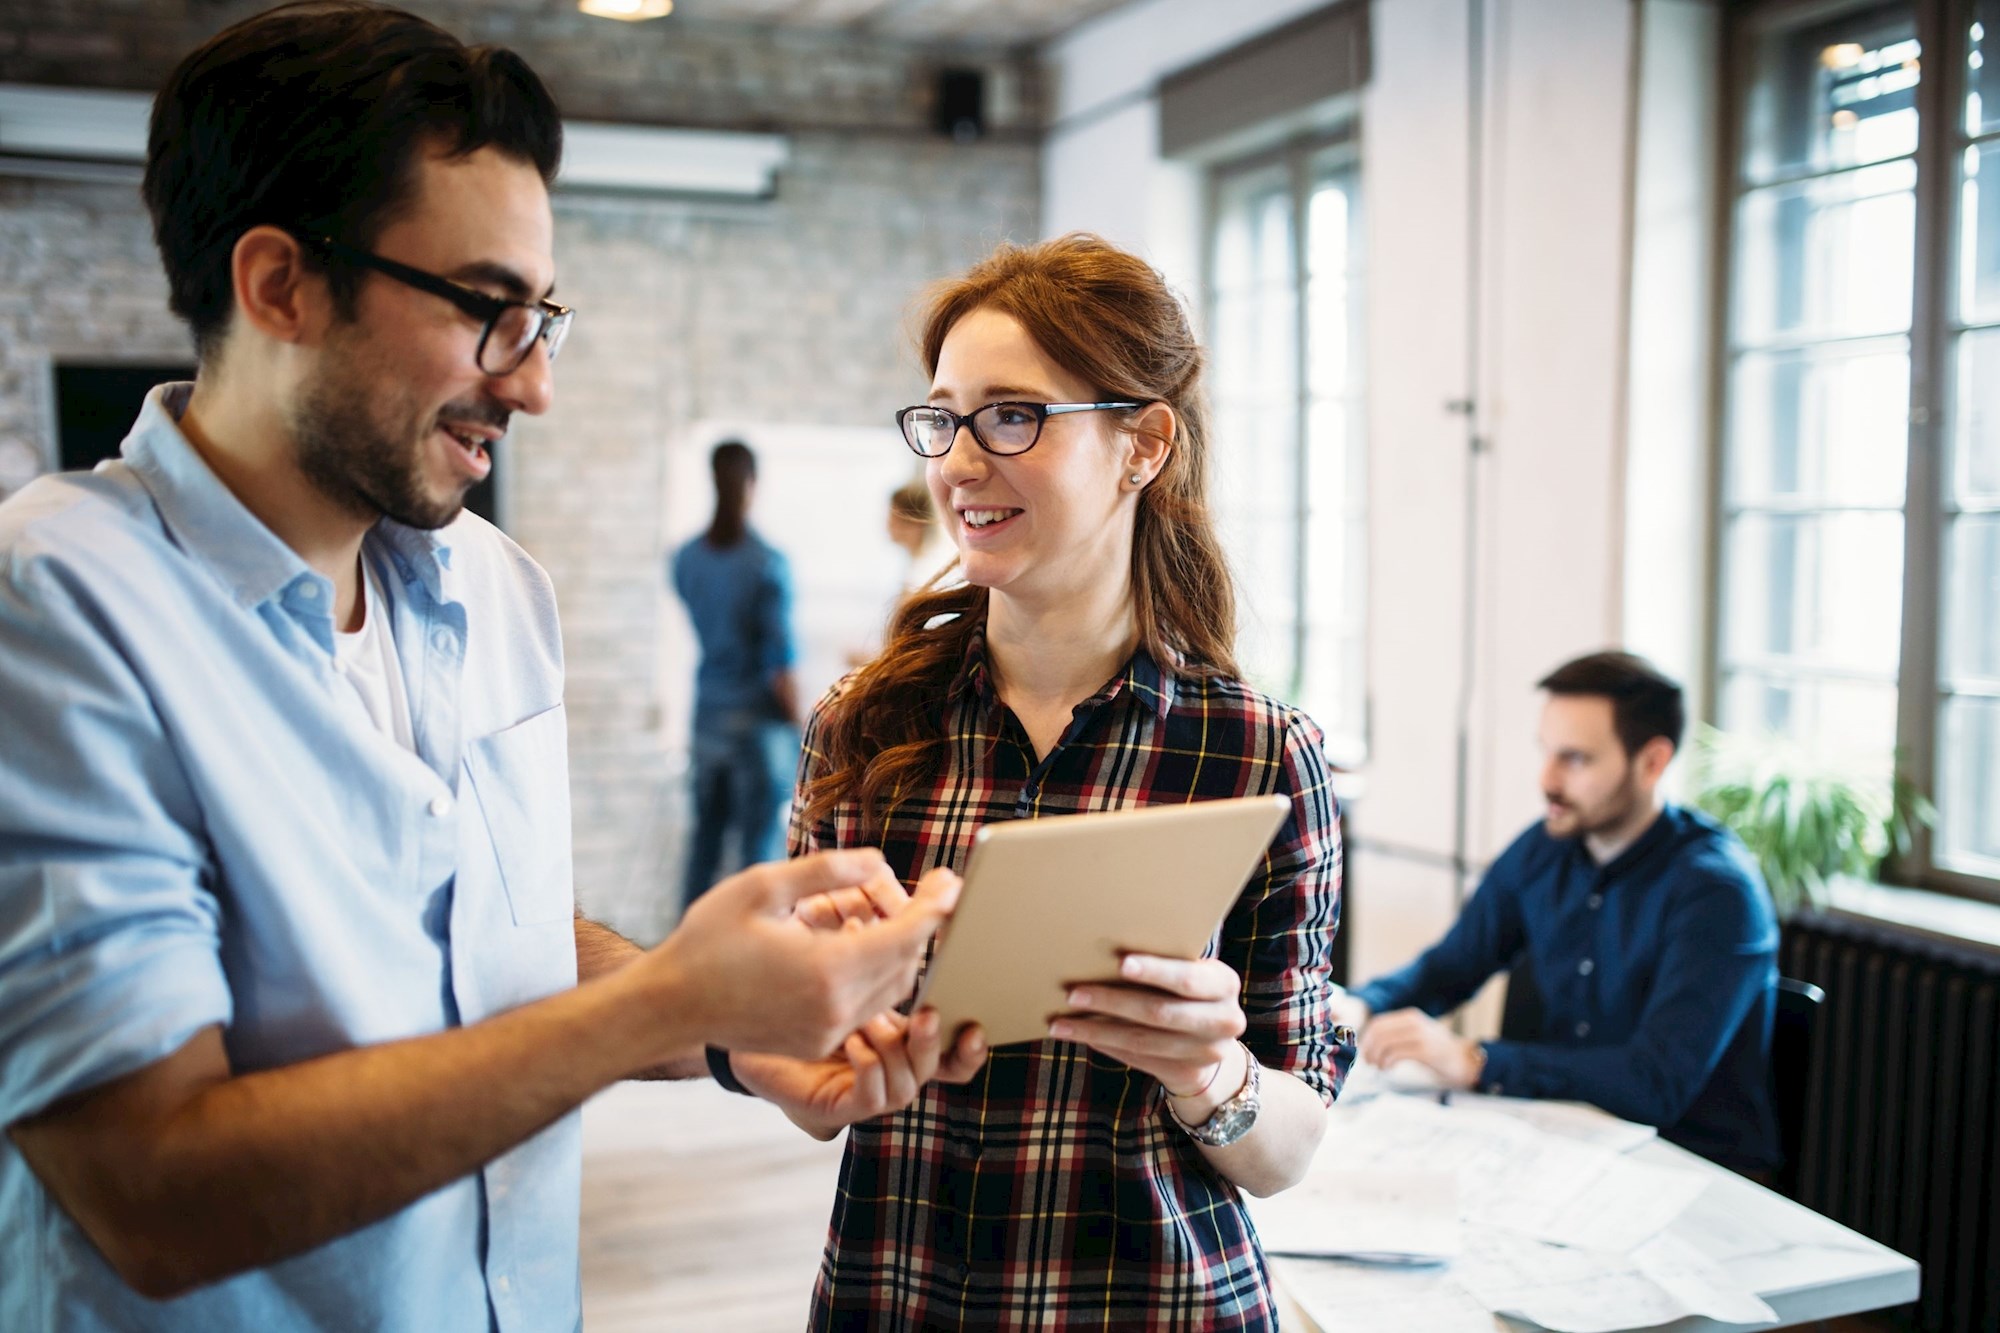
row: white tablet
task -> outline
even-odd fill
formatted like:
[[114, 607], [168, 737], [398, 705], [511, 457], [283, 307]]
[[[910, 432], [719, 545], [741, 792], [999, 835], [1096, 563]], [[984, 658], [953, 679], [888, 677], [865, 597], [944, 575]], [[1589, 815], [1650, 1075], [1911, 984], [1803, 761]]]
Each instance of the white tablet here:
[[1115, 979], [1121, 957], [1131, 951], [1186, 959], [1200, 956], [1262, 859], [1293, 805], [1288, 797], [1273, 795], [996, 823], [977, 832], [959, 903], [932, 958], [917, 1004], [937, 1007], [947, 1036], [969, 1021], [981, 1023], [991, 1044], [1043, 1039], [1051, 1019], [1067, 1010], [1066, 992], [1075, 983]]

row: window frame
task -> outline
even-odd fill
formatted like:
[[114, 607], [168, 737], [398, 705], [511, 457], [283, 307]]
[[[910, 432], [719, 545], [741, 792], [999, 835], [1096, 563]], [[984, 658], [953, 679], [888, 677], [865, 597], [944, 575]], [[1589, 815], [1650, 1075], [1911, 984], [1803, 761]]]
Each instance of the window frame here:
[[[1314, 188], [1322, 180], [1345, 177], [1349, 204], [1349, 253], [1342, 275], [1351, 283], [1348, 310], [1349, 379], [1341, 398], [1347, 419], [1349, 448], [1359, 451], [1365, 489], [1361, 505], [1363, 568], [1357, 576], [1366, 596], [1367, 465], [1364, 283], [1365, 199], [1358, 123], [1350, 118], [1338, 127], [1295, 136], [1275, 146], [1203, 164], [1200, 269], [1203, 293], [1200, 314], [1213, 368], [1215, 340], [1219, 335], [1217, 253], [1224, 197], [1231, 185], [1247, 177], [1282, 174], [1289, 192], [1292, 294], [1291, 422], [1295, 441], [1291, 481], [1292, 578], [1296, 593], [1284, 693], [1287, 700], [1307, 704], [1314, 575], [1309, 536], [1312, 521], [1310, 428], [1315, 392], [1310, 372], [1309, 209]], [[1372, 753], [1372, 702], [1364, 665], [1355, 726], [1335, 728], [1315, 717], [1327, 734], [1329, 756], [1340, 768], [1359, 769]], [[1367, 619], [1363, 604], [1360, 633], [1365, 661]], [[1216, 397], [1221, 386], [1211, 380], [1210, 395]]]
[[[1945, 622], [1949, 610], [1944, 561], [1953, 505], [1946, 476], [1955, 430], [1957, 341], [1969, 326], [1952, 296], [1959, 276], [1961, 162], [1969, 144], [2000, 141], [2000, 135], [1970, 136], [1964, 121], [1969, 27], [1975, 16], [1973, 0], [1905, 0], [1921, 50], [1922, 74], [1915, 91], [1919, 138], [1911, 159], [1916, 171], [1903, 526], [1903, 576], [1896, 691], [1896, 772], [1914, 791], [1935, 802], [1938, 795]], [[1720, 716], [1727, 625], [1724, 553], [1732, 508], [1729, 493], [1735, 302], [1738, 298], [1738, 203], [1742, 197], [1756, 41], [1771, 30], [1812, 26], [1883, 7], [1883, 0], [1752, 0], [1727, 7], [1722, 39], [1723, 113], [1720, 120], [1715, 223], [1718, 239], [1711, 336], [1716, 365], [1708, 408], [1711, 439], [1704, 712], [1711, 724]], [[1919, 827], [1907, 855], [1884, 862], [1882, 880], [2000, 904], [2000, 873], [1988, 877], [1939, 865], [1934, 830]]]

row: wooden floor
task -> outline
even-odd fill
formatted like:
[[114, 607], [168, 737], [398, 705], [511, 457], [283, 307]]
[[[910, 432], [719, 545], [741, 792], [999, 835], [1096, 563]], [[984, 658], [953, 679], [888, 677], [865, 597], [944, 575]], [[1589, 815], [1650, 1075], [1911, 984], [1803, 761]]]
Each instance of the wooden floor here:
[[724, 1092], [706, 1082], [620, 1084], [585, 1107], [581, 1258], [585, 1324], [590, 1333], [636, 1333], [640, 1330], [729, 1330], [733, 1333], [796, 1333], [803, 1328], [832, 1203], [841, 1146], [813, 1141], [766, 1103]]
[[[728, 1330], [732, 1333], [798, 1333], [803, 1328], [833, 1200], [841, 1146], [812, 1140], [766, 1103], [724, 1092], [709, 1082], [619, 1084], [585, 1106], [580, 1262], [587, 1333], [638, 1333], [642, 1330]], [[1312, 1333], [1317, 1328], [1280, 1294], [1282, 1327]]]

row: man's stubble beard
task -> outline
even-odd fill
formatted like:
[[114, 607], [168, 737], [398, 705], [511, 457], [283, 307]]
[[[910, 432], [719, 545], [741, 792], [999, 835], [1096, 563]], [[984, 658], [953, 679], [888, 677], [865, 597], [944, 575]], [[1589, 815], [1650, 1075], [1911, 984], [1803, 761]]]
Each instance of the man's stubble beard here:
[[[443, 501], [428, 494], [423, 481], [423, 455], [430, 433], [416, 434], [414, 425], [400, 437], [381, 426], [371, 408], [380, 409], [388, 396], [381, 386], [393, 377], [358, 373], [348, 338], [335, 368], [324, 368], [305, 389], [292, 414], [291, 427], [301, 473], [322, 495], [357, 517], [371, 522], [384, 516], [412, 528], [431, 530], [449, 525], [463, 509], [467, 487]], [[403, 404], [389, 402], [392, 416], [414, 422], [417, 413], [400, 410]]]
[[[1615, 831], [1631, 818], [1641, 805], [1642, 797], [1637, 786], [1636, 766], [1628, 764], [1627, 773], [1615, 790], [1596, 811], [1586, 812], [1572, 804], [1565, 804], [1564, 809], [1574, 821], [1573, 826], [1559, 833], [1550, 827], [1551, 836], [1566, 838], [1581, 838]], [[1548, 793], [1544, 792], [1544, 800], [1554, 800]]]

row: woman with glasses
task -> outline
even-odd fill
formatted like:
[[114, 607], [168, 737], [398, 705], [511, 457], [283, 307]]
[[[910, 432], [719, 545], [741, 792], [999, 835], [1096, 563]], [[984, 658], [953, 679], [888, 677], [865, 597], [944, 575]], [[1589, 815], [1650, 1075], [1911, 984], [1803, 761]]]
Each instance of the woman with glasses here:
[[[1294, 809], [1203, 960], [1130, 956], [1118, 978], [1079, 986], [1045, 1040], [996, 1047], [981, 1065], [976, 1031], [965, 1036], [905, 1109], [852, 1126], [811, 1321], [820, 1330], [1018, 1326], [1264, 1329], [1276, 1326], [1269, 1276], [1236, 1188], [1266, 1195], [1296, 1182], [1311, 1158], [1354, 1048], [1329, 1015], [1329, 948], [1337, 921], [1340, 848], [1318, 729], [1300, 712], [1251, 690], [1235, 674], [1233, 593], [1207, 507], [1208, 440], [1201, 351], [1174, 296], [1149, 266], [1093, 237], [1071, 236], [1028, 248], [1006, 247], [934, 295], [922, 339], [930, 396], [897, 416], [960, 555], [964, 584], [913, 593], [896, 610], [883, 653], [829, 692], [809, 721], [791, 850], [877, 845], [907, 887], [936, 867], [963, 868], [978, 827], [993, 821], [1274, 792], [1291, 797]], [[938, 1039], [926, 1014], [914, 1021], [901, 1074], [935, 1063]], [[770, 1090], [774, 1071], [764, 1057], [736, 1057], [742, 1082]]]

